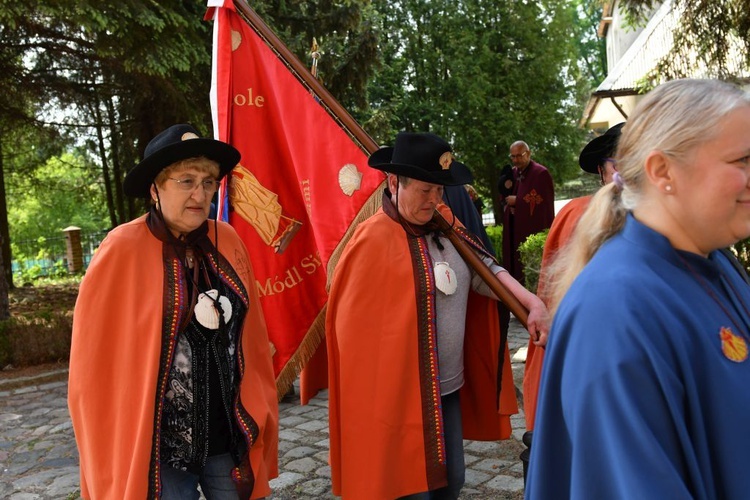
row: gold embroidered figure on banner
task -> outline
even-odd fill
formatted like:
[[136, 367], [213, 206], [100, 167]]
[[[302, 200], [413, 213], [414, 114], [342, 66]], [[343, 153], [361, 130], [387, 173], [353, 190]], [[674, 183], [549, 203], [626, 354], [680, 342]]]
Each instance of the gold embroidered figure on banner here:
[[273, 248], [275, 253], [283, 253], [301, 227], [302, 222], [283, 214], [283, 208], [278, 201], [278, 195], [261, 185], [256, 176], [239, 163], [232, 172], [229, 184], [229, 196], [231, 205], [239, 216], [253, 227], [264, 242]]

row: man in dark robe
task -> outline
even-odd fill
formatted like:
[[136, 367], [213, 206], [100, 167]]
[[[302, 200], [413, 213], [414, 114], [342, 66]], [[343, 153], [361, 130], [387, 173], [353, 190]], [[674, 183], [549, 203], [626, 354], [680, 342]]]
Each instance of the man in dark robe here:
[[525, 241], [527, 237], [550, 227], [554, 218], [554, 190], [552, 178], [546, 167], [531, 160], [531, 153], [528, 145], [522, 141], [515, 141], [510, 148], [510, 158], [513, 165], [512, 172], [512, 190], [510, 195], [503, 195], [503, 189], [500, 189], [501, 202], [504, 208], [503, 221], [503, 265], [520, 283], [525, 283], [523, 266], [521, 262], [518, 247]]

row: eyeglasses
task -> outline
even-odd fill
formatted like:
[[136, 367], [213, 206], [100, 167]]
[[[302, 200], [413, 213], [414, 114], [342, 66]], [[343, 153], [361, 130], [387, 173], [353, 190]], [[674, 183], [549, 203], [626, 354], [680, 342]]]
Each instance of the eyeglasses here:
[[509, 154], [509, 158], [512, 160], [517, 158], [519, 159], [524, 157], [528, 152], [529, 151], [525, 151], [519, 154]]
[[199, 182], [195, 178], [189, 177], [182, 179], [170, 178], [167, 179], [175, 181], [181, 190], [187, 192], [193, 192], [199, 184], [203, 186], [204, 191], [206, 194], [213, 195], [217, 190], [219, 185], [219, 181], [209, 178]]

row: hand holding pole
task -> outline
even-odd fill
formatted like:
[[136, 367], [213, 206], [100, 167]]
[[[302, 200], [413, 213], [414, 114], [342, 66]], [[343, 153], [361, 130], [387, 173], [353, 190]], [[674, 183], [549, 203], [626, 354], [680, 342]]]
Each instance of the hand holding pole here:
[[495, 294], [508, 308], [524, 327], [527, 328], [528, 316], [529, 312], [521, 303], [516, 296], [509, 291], [492, 272], [472, 248], [467, 245], [464, 240], [456, 234], [453, 228], [439, 212], [435, 210], [432, 220], [451, 242], [467, 264], [476, 272]]

